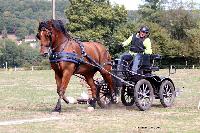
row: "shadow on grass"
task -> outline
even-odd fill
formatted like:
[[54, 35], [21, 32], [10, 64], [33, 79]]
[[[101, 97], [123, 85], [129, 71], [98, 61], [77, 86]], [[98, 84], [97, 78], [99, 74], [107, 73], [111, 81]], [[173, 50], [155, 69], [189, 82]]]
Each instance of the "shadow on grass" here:
[[[52, 113], [52, 112], [55, 107], [56, 103], [55, 104], [49, 103], [41, 103], [39, 104], [32, 104], [25, 106], [27, 105], [10, 106], [8, 107], [10, 111], [11, 110], [19, 112], [27, 112], [44, 113]], [[62, 103], [62, 113], [82, 112], [83, 112], [87, 111], [88, 104], [70, 104]], [[131, 106], [126, 106], [121, 103], [117, 103], [119, 104], [112, 104], [106, 108], [100, 108], [97, 104], [96, 110], [102, 111], [111, 110], [121, 110], [136, 111], [140, 111], [135, 104]], [[160, 104], [153, 104], [151, 108], [158, 108], [160, 109], [164, 107]]]
[[[13, 110], [19, 112], [29, 112], [44, 113], [52, 113], [52, 112], [56, 105], [56, 103], [54, 104], [34, 104], [26, 106], [23, 105], [19, 106], [11, 106], [10, 105], [9, 110]], [[87, 105], [83, 105], [71, 104], [62, 103], [62, 112], [82, 112], [80, 111], [85, 110], [87, 109]]]
[[161, 108], [165, 108], [160, 104], [153, 104], [152, 107]]

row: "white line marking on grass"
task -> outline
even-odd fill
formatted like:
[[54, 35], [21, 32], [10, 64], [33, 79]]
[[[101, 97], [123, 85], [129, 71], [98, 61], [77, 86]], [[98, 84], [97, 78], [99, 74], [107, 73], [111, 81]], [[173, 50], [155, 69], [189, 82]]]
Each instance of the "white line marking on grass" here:
[[50, 117], [48, 118], [36, 118], [32, 119], [20, 120], [16, 120], [4, 121], [0, 121], [0, 126], [13, 125], [17, 125], [27, 123], [41, 122], [50, 121], [56, 120], [60, 120], [63, 118], [59, 117]]

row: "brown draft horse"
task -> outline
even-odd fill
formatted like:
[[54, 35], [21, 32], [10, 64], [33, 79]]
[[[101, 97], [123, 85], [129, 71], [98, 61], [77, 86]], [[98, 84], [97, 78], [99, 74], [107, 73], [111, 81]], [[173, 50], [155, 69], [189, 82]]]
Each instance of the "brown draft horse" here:
[[[40, 22], [39, 25], [37, 37], [40, 41], [40, 53], [44, 56], [50, 53], [50, 61], [52, 69], [55, 71], [55, 78], [57, 86], [57, 92], [59, 96], [58, 101], [54, 110], [52, 111], [61, 112], [61, 98], [67, 103], [69, 102], [64, 95], [68, 84], [70, 79], [73, 74], [79, 74], [85, 77], [86, 81], [90, 87], [92, 92], [92, 96], [88, 101], [91, 107], [95, 108], [96, 100], [96, 86], [93, 77], [96, 72], [99, 71], [104, 79], [108, 83], [108, 87], [110, 90], [111, 95], [114, 91], [112, 88], [112, 76], [106, 71], [111, 71], [111, 64], [108, 62], [111, 62], [111, 57], [109, 53], [103, 45], [99, 43], [95, 42], [81, 42], [77, 41], [71, 37], [66, 31], [63, 24], [61, 20], [48, 20], [50, 21]], [[111, 98], [113, 101], [112, 95]]]

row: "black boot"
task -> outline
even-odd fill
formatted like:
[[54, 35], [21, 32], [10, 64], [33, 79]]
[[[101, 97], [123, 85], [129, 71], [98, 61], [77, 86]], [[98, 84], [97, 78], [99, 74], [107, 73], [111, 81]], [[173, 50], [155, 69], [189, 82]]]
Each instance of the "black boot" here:
[[96, 98], [91, 98], [88, 100], [89, 106], [89, 107], [93, 107], [95, 110], [96, 106], [96, 100], [97, 102]]

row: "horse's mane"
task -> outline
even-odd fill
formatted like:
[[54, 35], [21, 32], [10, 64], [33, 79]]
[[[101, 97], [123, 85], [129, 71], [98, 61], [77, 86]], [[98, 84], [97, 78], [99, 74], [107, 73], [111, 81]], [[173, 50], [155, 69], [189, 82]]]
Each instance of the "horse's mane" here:
[[70, 38], [70, 36], [66, 30], [62, 21], [60, 20], [53, 20], [52, 18], [52, 20], [40, 22], [38, 29], [40, 31], [41, 31], [43, 27], [49, 29], [50, 28], [49, 25], [50, 23], [52, 27], [55, 28], [63, 33], [65, 36]]

